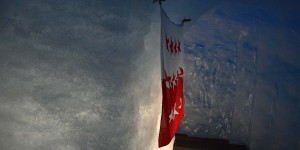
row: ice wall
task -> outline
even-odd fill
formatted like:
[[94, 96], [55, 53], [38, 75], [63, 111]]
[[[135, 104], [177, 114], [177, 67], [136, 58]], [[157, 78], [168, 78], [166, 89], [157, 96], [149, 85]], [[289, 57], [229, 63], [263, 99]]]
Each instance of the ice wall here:
[[[149, 1], [132, 0], [128, 1], [111, 0], [107, 1], [91, 0], [87, 1], [79, 0], [1, 0], [0, 6], [0, 149], [48, 150], [119, 149], [137, 150], [144, 149], [157, 149], [157, 135], [161, 105], [159, 67], [159, 9]], [[226, 138], [236, 143], [246, 143], [253, 149], [300, 149], [300, 136], [299, 69], [299, 18], [297, 4], [278, 1], [264, 1], [242, 2], [232, 1], [222, 4], [197, 20], [200, 15], [214, 5], [217, 1], [192, 0], [188, 1], [175, 0], [164, 4], [164, 7], [174, 22], [180, 22], [183, 16], [191, 18], [196, 22], [186, 35], [186, 54], [185, 58], [187, 74], [185, 79], [186, 115], [179, 132], [195, 136], [218, 138]], [[172, 144], [164, 149], [172, 149]], [[192, 23], [185, 27], [191, 27]]]
[[288, 4], [280, 1], [231, 1], [220, 5], [200, 18], [194, 26], [187, 32], [186, 37], [187, 43], [186, 48], [185, 63], [187, 67], [187, 74], [185, 82], [186, 98], [186, 115], [179, 132], [187, 133], [194, 136], [229, 139], [233, 143], [247, 144], [252, 149], [258, 150], [263, 149], [299, 149], [299, 130], [300, 122], [299, 101], [300, 95], [296, 91], [300, 90], [299, 69], [299, 40], [299, 12], [296, 6], [300, 3], [292, 0]]
[[[157, 7], [150, 2], [137, 0], [127, 1], [112, 0], [106, 1], [92, 0], [88, 1], [72, 0], [32, 0], [28, 1], [16, 0], [0, 2], [0, 87], [0, 149], [10, 150], [14, 149], [33, 150], [45, 150], [122, 149], [132, 150], [137, 149], [154, 149], [157, 145], [153, 139], [157, 139], [156, 135], [160, 103], [154, 103], [159, 101], [159, 72], [159, 63], [155, 65], [158, 61], [159, 47], [157, 39], [159, 35], [159, 28], [151, 29], [156, 31], [151, 39], [143, 40], [150, 29], [151, 22], [149, 14]], [[145, 48], [145, 43], [158, 46]]]
[[[27, 1], [17, 0], [1, 0], [0, 5], [0, 110], [0, 149], [51, 150], [111, 149], [134, 150], [148, 149], [150, 150], [157, 149], [157, 133], [160, 119], [159, 114], [161, 109], [159, 51], [160, 22], [158, 6], [149, 1], [132, 0], [128, 1], [112, 0], [91, 0], [87, 1], [79, 0], [31, 0]], [[213, 0], [205, 5], [199, 5], [204, 1], [192, 0], [188, 3], [177, 0], [166, 5], [171, 18], [181, 18], [173, 21], [178, 22], [185, 16], [178, 16], [178, 9], [181, 13], [189, 8], [195, 18], [215, 4]], [[172, 149], [172, 144], [162, 149]], [[197, 4], [202, 7], [190, 7]]]

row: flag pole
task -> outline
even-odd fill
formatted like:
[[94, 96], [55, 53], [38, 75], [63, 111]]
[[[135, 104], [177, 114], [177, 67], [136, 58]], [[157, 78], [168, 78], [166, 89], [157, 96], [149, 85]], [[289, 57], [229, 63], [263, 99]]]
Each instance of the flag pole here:
[[160, 6], [162, 1], [167, 1], [165, 0], [153, 0], [153, 3], [158, 2], [159, 2]]

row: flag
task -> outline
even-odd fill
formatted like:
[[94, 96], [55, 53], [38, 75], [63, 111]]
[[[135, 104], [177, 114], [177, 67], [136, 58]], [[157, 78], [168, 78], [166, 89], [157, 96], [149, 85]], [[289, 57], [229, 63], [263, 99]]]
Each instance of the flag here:
[[161, 71], [162, 93], [162, 109], [160, 129], [159, 136], [159, 148], [169, 144], [176, 132], [184, 115], [184, 108], [183, 85], [183, 77], [184, 73], [183, 64], [183, 51], [184, 47], [183, 34], [183, 24], [176, 24], [172, 23], [162, 8], [161, 9]]

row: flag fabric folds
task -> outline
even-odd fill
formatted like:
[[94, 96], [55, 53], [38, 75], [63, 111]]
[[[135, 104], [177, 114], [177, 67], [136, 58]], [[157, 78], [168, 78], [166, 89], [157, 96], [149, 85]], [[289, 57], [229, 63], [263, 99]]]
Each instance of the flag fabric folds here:
[[176, 132], [184, 115], [184, 108], [183, 85], [183, 77], [184, 73], [183, 64], [183, 51], [184, 47], [183, 34], [183, 24], [176, 24], [172, 23], [164, 11], [161, 6], [161, 71], [162, 93], [162, 107], [161, 122], [159, 136], [159, 148], [169, 144]]

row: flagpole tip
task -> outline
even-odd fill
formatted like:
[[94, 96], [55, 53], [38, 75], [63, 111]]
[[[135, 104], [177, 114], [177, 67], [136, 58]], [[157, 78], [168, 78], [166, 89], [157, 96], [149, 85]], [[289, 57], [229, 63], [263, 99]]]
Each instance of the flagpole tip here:
[[161, 2], [166, 0], [153, 0], [153, 3], [158, 2], [159, 2], [159, 3], [161, 6]]

